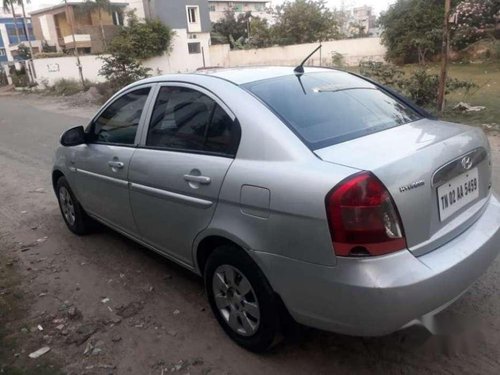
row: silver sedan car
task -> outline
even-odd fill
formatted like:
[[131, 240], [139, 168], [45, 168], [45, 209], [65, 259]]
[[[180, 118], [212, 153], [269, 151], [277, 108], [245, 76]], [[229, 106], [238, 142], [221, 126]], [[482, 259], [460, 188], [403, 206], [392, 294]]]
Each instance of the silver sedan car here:
[[86, 234], [97, 220], [203, 277], [212, 311], [225, 332], [240, 345], [252, 351], [265, 351], [277, 341], [287, 316], [304, 325], [351, 335], [367, 336], [384, 335], [416, 323], [451, 304], [486, 270], [500, 250], [500, 204], [491, 186], [491, 156], [487, 138], [479, 128], [437, 121], [397, 93], [357, 75], [324, 68], [305, 68], [304, 72], [285, 67], [261, 67], [159, 76], [140, 81], [121, 90], [104, 105], [85, 129], [81, 125], [63, 133], [51, 176], [63, 218], [72, 233]]

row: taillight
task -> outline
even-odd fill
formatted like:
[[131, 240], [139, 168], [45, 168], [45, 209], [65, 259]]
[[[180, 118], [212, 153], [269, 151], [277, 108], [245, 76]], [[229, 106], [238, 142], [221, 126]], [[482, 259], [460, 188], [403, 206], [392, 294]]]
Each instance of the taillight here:
[[326, 207], [331, 236], [336, 254], [340, 256], [368, 256], [381, 255], [401, 250], [407, 247], [400, 218], [391, 196], [382, 182], [369, 172], [361, 172], [341, 182], [329, 192], [326, 198]]

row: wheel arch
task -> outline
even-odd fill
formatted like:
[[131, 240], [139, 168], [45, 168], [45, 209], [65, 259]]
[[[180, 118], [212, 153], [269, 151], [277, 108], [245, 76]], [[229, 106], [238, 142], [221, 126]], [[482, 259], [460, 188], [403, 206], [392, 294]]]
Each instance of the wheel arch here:
[[248, 255], [252, 258], [250, 254], [248, 254], [250, 249], [245, 242], [228, 233], [216, 231], [206, 231], [199, 234], [195, 240], [193, 248], [193, 258], [195, 269], [198, 274], [203, 275], [206, 262], [211, 253], [218, 247], [222, 245], [232, 245]]
[[52, 172], [52, 184], [54, 192], [57, 194], [57, 189], [56, 191], [57, 186], [57, 182], [59, 179], [60, 178], [65, 176], [63, 172], [58, 169], [54, 169]]

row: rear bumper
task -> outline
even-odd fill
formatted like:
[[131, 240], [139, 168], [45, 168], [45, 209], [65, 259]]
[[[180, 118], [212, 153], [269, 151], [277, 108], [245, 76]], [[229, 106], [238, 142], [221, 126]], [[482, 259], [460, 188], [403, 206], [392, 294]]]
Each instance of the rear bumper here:
[[254, 252], [255, 258], [264, 271], [274, 289], [282, 298], [292, 316], [300, 323], [317, 328], [346, 334], [362, 336], [374, 336], [387, 334], [395, 331], [422, 317], [451, 303], [457, 298], [488, 268], [500, 251], [500, 203], [493, 193], [482, 215], [472, 226], [454, 239], [437, 249], [418, 258], [408, 251], [402, 251], [391, 255], [360, 259], [338, 258], [337, 266], [329, 267], [299, 261], [263, 252]]

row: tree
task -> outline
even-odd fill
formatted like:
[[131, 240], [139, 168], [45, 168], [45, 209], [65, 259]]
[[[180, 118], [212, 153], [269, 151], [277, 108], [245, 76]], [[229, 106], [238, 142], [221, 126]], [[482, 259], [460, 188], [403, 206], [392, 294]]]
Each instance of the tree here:
[[452, 28], [453, 33], [452, 44], [456, 49], [462, 49], [475, 42], [488, 36], [488, 32], [495, 30], [495, 17], [500, 11], [500, 1], [496, 0], [467, 0], [459, 3], [453, 11], [453, 15], [455, 22]]
[[141, 60], [156, 56], [160, 56], [166, 51], [170, 50], [173, 37], [175, 34], [168, 26], [164, 25], [161, 21], [148, 19], [143, 22], [139, 21], [134, 12], [128, 12], [128, 25], [121, 28], [119, 32], [112, 40], [108, 48], [110, 53], [115, 54], [119, 53], [126, 54], [135, 59]]
[[99, 73], [108, 80], [114, 89], [118, 89], [139, 79], [146, 78], [149, 74], [150, 69], [146, 68], [141, 65], [141, 60], [161, 55], [166, 51], [170, 50], [174, 32], [167, 26], [156, 20], [147, 20], [144, 22], [140, 22], [132, 11], [128, 16], [128, 25], [122, 28], [118, 34], [112, 40], [109, 47], [110, 56], [101, 57], [104, 63]]
[[125, 54], [110, 54], [112, 55], [100, 57], [104, 63], [99, 72], [99, 75], [105, 77], [108, 82], [112, 83], [112, 85], [116, 90], [138, 80], [148, 77], [151, 69], [143, 67], [137, 60]]
[[287, 1], [283, 4], [276, 7], [274, 11], [276, 22], [272, 28], [272, 33], [276, 43], [282, 45], [307, 43], [337, 39], [340, 37], [339, 26], [334, 12], [327, 8], [325, 0], [297, 0], [293, 2]]
[[[113, 3], [109, 0], [85, 0], [81, 7], [81, 11], [86, 12], [93, 13], [91, 12], [97, 11], [99, 24], [101, 31], [101, 35], [104, 47], [104, 49], [107, 49], [107, 43], [104, 26], [102, 20], [102, 13], [107, 12], [111, 14], [116, 11], [120, 11], [121, 9], [120, 7]], [[78, 7], [75, 9], [79, 9]]]
[[266, 19], [258, 17], [251, 17], [249, 20], [249, 29], [248, 46], [251, 48], [262, 48], [272, 46], [271, 30]]
[[252, 16], [250, 12], [242, 13], [236, 16], [234, 10], [229, 9], [224, 12], [224, 17], [217, 22], [212, 23], [212, 31], [211, 35], [213, 44], [230, 44], [232, 48], [237, 48], [237, 46], [246, 44], [246, 39], [248, 39], [249, 23]]
[[19, 0], [3, 0], [3, 8], [7, 13], [10, 9], [14, 21], [16, 38], [17, 38], [17, 43], [20, 43], [21, 41], [19, 34], [17, 23], [17, 19], [14, 7], [14, 4], [17, 4]]
[[442, 0], [398, 0], [395, 4], [391, 5], [387, 11], [380, 16], [379, 22], [383, 29], [382, 37], [382, 41], [387, 48], [386, 58], [391, 61], [398, 63], [410, 63], [417, 62], [424, 63], [428, 57], [435, 54], [439, 51], [441, 43], [441, 28], [444, 15], [444, 4]]
[[29, 47], [27, 47], [24, 43], [20, 43], [18, 46], [17, 56], [21, 58], [23, 60], [29, 60], [32, 58]]
[[[17, 18], [15, 14], [14, 5], [20, 5], [22, 9], [23, 19], [23, 24], [25, 33], [29, 48], [30, 60], [33, 55], [33, 50], [29, 30], [27, 26], [26, 19], [27, 19], [25, 9], [24, 0], [3, 0], [3, 7], [5, 10], [9, 10], [9, 6], [12, 13], [14, 21], [17, 40], [18, 44], [21, 41], [19, 35], [17, 22]], [[32, 81], [34, 82], [36, 75], [34, 67], [30, 62], [29, 64], [29, 68], [31, 76]], [[25, 0], [29, 3], [31, 1]]]

